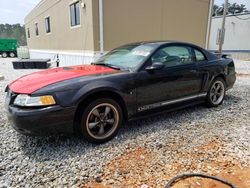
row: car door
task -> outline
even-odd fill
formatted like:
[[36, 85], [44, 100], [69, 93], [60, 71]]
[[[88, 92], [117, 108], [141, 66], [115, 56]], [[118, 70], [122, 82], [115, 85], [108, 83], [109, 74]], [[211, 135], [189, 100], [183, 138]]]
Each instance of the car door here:
[[161, 48], [153, 54], [148, 63], [148, 67], [149, 66], [155, 63], [161, 63], [165, 66], [161, 69], [150, 72], [144, 69], [138, 73], [137, 84], [137, 100], [138, 110], [141, 111], [150, 109], [155, 108], [160, 106], [164, 103], [178, 99], [195, 95], [199, 93], [201, 89], [202, 79], [201, 75], [197, 71], [197, 67], [195, 59], [193, 49], [188, 46], [175, 45], [177, 46], [167, 46]]

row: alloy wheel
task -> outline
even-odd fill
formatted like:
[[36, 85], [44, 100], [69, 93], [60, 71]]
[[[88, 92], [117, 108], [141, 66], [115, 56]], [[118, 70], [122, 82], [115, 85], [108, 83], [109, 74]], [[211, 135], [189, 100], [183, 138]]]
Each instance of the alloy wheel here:
[[107, 103], [102, 103], [104, 104], [100, 104], [94, 107], [89, 113], [86, 120], [86, 127], [89, 134], [92, 137], [96, 139], [105, 139], [114, 133], [119, 123], [119, 114], [117, 109], [111, 104]]
[[210, 93], [210, 98], [211, 102], [215, 105], [218, 105], [223, 101], [225, 93], [225, 88], [224, 84], [220, 81], [219, 80], [215, 82], [214, 83], [211, 88]]

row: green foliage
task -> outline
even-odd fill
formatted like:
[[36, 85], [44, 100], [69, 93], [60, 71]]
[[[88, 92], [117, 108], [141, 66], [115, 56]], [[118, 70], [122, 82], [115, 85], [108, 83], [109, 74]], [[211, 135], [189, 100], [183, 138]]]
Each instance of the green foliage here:
[[12, 25], [8, 24], [0, 24], [0, 38], [13, 38], [17, 39], [18, 43], [20, 46], [24, 46], [27, 45], [25, 29], [25, 27], [20, 25], [21, 24], [16, 24]]
[[[231, 3], [233, 4], [229, 3], [228, 4], [228, 14], [232, 14], [231, 15], [243, 13], [249, 12], [249, 10], [245, 7], [247, 6], [243, 4]], [[213, 10], [213, 16], [219, 16], [223, 15], [224, 9], [224, 4], [220, 5], [222, 6], [214, 5]]]

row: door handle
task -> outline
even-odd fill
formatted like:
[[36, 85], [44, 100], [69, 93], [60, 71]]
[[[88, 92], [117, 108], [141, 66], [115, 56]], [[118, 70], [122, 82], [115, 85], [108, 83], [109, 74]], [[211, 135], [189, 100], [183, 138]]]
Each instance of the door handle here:
[[195, 70], [190, 70], [191, 73], [197, 73], [199, 71]]

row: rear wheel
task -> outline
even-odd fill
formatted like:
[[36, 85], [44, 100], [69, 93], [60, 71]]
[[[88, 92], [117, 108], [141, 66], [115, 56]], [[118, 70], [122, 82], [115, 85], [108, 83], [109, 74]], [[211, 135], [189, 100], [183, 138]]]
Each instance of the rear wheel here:
[[5, 52], [3, 52], [2, 55], [3, 58], [7, 58], [8, 56], [9, 55]]
[[9, 56], [12, 58], [16, 57], [16, 54], [14, 52], [10, 52]]
[[224, 100], [226, 90], [226, 86], [225, 81], [221, 78], [216, 78], [211, 85], [208, 92], [207, 97], [207, 102], [208, 106], [212, 107], [216, 107], [222, 104]]
[[108, 141], [114, 138], [117, 134], [121, 125], [123, 120], [121, 107], [120, 106], [117, 102], [111, 99], [105, 98], [103, 99], [98, 99], [90, 103], [85, 109], [82, 114], [81, 122], [79, 125], [80, 134], [83, 135], [86, 140], [92, 143], [98, 144], [107, 142]]

